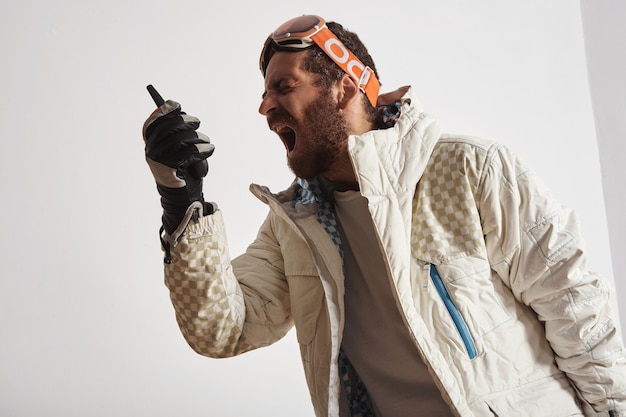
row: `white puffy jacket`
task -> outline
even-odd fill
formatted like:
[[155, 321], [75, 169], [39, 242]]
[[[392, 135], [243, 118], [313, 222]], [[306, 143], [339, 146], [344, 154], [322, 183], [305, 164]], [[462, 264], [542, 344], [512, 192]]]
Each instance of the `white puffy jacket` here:
[[[402, 99], [402, 113], [394, 127], [349, 137], [349, 148], [362, 195], [367, 198], [399, 308], [417, 347], [451, 409], [460, 416], [626, 416], [626, 360], [608, 303], [609, 289], [604, 278], [586, 270], [584, 248], [574, 212], [558, 204], [534, 174], [503, 146], [471, 138], [440, 135], [436, 122], [421, 109], [409, 91]], [[192, 223], [172, 251], [173, 262], [165, 267], [165, 276], [180, 328], [191, 347], [200, 354], [213, 357], [231, 356], [278, 341], [295, 324], [307, 381], [316, 416], [347, 416], [337, 361], [342, 336], [344, 291], [341, 258], [331, 209], [319, 191], [308, 187], [316, 183], [300, 182], [278, 195], [253, 184], [251, 191], [269, 205], [269, 213], [256, 238], [244, 254], [231, 261], [220, 211]]]

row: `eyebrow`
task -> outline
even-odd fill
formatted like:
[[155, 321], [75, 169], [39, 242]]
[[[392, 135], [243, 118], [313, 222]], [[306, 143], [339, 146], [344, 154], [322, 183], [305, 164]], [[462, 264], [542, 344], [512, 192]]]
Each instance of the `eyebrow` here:
[[270, 88], [265, 90], [262, 94], [261, 98], [263, 99], [267, 96], [268, 92], [268, 90], [275, 90], [279, 89], [282, 83], [286, 81], [297, 81], [294, 77], [289, 75], [285, 75], [276, 80], [276, 81], [272, 82]]

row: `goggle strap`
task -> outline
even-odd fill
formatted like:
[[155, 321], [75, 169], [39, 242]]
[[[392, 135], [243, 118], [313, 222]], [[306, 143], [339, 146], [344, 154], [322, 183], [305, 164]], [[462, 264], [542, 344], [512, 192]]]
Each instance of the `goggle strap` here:
[[380, 89], [380, 84], [372, 69], [368, 66], [366, 66], [360, 77], [358, 81], [360, 89], [365, 93], [373, 107], [376, 107], [378, 96]]
[[[375, 108], [380, 88], [380, 84], [372, 69], [364, 65], [326, 26], [310, 37], [322, 50], [333, 61], [356, 82], [361, 90], [365, 93], [373, 107]], [[355, 73], [355, 69], [361, 70], [361, 74]]]

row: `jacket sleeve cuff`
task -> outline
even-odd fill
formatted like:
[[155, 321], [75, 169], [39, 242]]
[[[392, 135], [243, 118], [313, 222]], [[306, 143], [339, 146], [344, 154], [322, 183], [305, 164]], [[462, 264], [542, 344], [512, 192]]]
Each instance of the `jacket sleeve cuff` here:
[[[170, 234], [164, 231], [161, 239], [172, 247], [176, 246], [182, 235], [186, 232], [188, 228], [192, 228], [197, 225], [203, 223], [207, 223], [201, 219], [211, 218], [218, 210], [217, 204], [214, 203], [195, 201], [188, 207], [183, 218], [177, 228]], [[199, 212], [204, 215], [200, 217]]]

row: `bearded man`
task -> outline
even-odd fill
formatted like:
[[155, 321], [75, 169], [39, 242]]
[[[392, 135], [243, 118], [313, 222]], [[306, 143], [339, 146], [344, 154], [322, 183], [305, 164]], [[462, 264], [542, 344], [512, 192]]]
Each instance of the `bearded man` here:
[[197, 353], [212, 357], [229, 357], [277, 342], [295, 325], [308, 386], [316, 416], [368, 416], [391, 417], [430, 416], [626, 416], [626, 360], [608, 302], [609, 287], [604, 277], [587, 271], [575, 213], [554, 200], [542, 182], [506, 146], [474, 138], [441, 134], [434, 118], [424, 112], [409, 86], [380, 96], [378, 76], [373, 60], [356, 34], [318, 16], [301, 16], [284, 23], [268, 37], [259, 60], [266, 87], [258, 110], [285, 145], [288, 164], [297, 177], [288, 189], [277, 194], [255, 184], [250, 190], [270, 208], [266, 219], [245, 253], [230, 261], [221, 211], [202, 197], [202, 178], [207, 172], [198, 168], [214, 151], [207, 137], [197, 132], [198, 120], [183, 113], [177, 103], [167, 100], [143, 124], [147, 159], [156, 179], [163, 207], [162, 241], [165, 255], [165, 277], [182, 334]]

